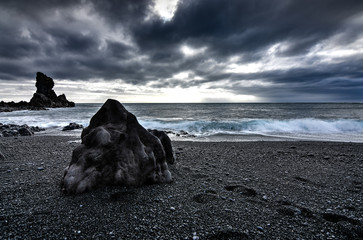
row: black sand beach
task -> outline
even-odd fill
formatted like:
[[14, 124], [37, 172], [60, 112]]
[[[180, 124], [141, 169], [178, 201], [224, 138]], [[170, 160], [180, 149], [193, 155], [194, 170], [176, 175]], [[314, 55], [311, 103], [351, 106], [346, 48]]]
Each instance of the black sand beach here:
[[69, 164], [72, 151], [79, 143], [71, 142], [80, 139], [72, 137], [33, 136], [13, 138], [0, 138], [0, 198], [0, 239], [363, 239], [363, 144], [351, 143], [316, 142], [233, 142], [229, 143], [173, 142], [177, 157], [176, 164], [169, 166], [174, 180], [172, 184], [152, 185], [137, 188], [113, 187], [105, 187], [84, 194], [73, 196], [66, 196], [60, 190], [59, 184], [65, 167]]

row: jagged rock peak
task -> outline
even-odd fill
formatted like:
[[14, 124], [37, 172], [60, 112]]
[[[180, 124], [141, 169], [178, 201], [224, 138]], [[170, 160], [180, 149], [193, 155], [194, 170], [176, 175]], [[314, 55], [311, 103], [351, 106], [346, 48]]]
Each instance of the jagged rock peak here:
[[68, 101], [65, 96], [64, 94], [57, 96], [53, 89], [54, 85], [54, 82], [52, 78], [40, 72], [37, 72], [36, 77], [36, 82], [35, 86], [37, 87], [36, 93], [34, 93], [32, 99], [31, 99], [29, 104], [32, 106], [41, 107], [50, 107], [54, 108], [61, 107], [73, 107], [75, 106], [74, 102]]
[[[36, 93], [41, 93], [47, 95], [51, 92], [54, 86], [54, 82], [52, 78], [50, 77], [49, 77], [41, 72], [37, 72], [36, 77], [36, 85], [35, 85], [37, 89]], [[56, 98], [56, 95], [54, 94], [55, 95]], [[54, 93], [54, 90], [53, 92]]]

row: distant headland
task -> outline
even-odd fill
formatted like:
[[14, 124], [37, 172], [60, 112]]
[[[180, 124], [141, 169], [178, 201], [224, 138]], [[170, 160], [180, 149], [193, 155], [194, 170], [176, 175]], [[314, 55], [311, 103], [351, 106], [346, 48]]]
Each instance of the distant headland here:
[[0, 112], [8, 112], [20, 110], [44, 110], [47, 108], [55, 108], [70, 107], [74, 107], [75, 103], [67, 100], [66, 96], [63, 94], [57, 96], [53, 89], [54, 85], [54, 80], [41, 72], [37, 72], [36, 77], [36, 83], [35, 85], [37, 89], [30, 101], [31, 102], [21, 101], [17, 103], [13, 102], [8, 102], [0, 101]]

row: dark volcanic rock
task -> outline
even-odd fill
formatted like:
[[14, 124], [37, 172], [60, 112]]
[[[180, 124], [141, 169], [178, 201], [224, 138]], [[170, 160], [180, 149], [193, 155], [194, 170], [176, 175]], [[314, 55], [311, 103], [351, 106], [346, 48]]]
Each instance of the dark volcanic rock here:
[[36, 127], [25, 125], [20, 125], [10, 124], [8, 125], [0, 123], [0, 137], [5, 137], [24, 136], [30, 136], [34, 134], [34, 132], [38, 132], [46, 130], [42, 128], [39, 128], [37, 125]]
[[166, 161], [171, 164], [173, 164], [175, 160], [175, 156], [173, 151], [170, 138], [167, 135], [164, 131], [152, 130], [148, 129], [148, 131], [157, 137], [158, 137], [162, 144], [165, 152], [166, 157]]
[[57, 96], [53, 89], [54, 85], [54, 83], [53, 79], [44, 74], [40, 72], [37, 72], [36, 81], [36, 85], [37, 89], [36, 94], [35, 92], [32, 99], [31, 99], [29, 104], [32, 106], [41, 107], [73, 107], [75, 106], [74, 102], [71, 102], [67, 100], [64, 94]]
[[32, 136], [30, 135], [34, 134], [29, 127], [22, 127], [18, 129], [18, 133], [22, 136]]
[[67, 100], [64, 94], [57, 96], [53, 89], [54, 85], [53, 79], [40, 72], [37, 72], [36, 79], [36, 84], [37, 89], [36, 93], [34, 93], [32, 98], [29, 103], [24, 101], [21, 101], [17, 103], [13, 102], [8, 102], [0, 101], [0, 112], [8, 112], [20, 110], [44, 110], [47, 108], [70, 107], [74, 107], [75, 103]]
[[[82, 144], [76, 148], [73, 152], [71, 161], [65, 172], [61, 182], [62, 190], [66, 193], [70, 194], [75, 193], [81, 193], [101, 185], [137, 186], [142, 184], [161, 183], [171, 182], [172, 178], [168, 167], [166, 153], [163, 145], [159, 139], [141, 126], [134, 115], [127, 111], [118, 101], [109, 99], [92, 118], [88, 127], [83, 130], [81, 136], [82, 140]], [[170, 163], [172, 159], [168, 159]]]
[[70, 123], [70, 124], [66, 126], [61, 130], [64, 131], [68, 131], [78, 129], [82, 129], [83, 127], [83, 125], [75, 123]]
[[31, 106], [28, 102], [22, 101], [16, 103], [12, 101], [11, 102], [7, 102], [1, 101], [0, 104], [0, 112], [8, 112], [20, 110], [43, 110], [47, 109], [45, 107], [35, 106]]
[[44, 74], [40, 72], [37, 72], [36, 79], [36, 85], [37, 89], [36, 93], [43, 94], [50, 98], [55, 98], [57, 97], [53, 89], [54, 85], [54, 83], [53, 79]]

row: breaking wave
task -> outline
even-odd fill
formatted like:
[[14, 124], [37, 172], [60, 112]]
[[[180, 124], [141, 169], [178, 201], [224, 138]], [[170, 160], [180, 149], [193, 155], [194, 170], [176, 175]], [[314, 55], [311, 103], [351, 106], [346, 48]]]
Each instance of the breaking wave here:
[[[187, 136], [196, 136], [193, 140], [209, 141], [211, 139], [218, 141], [229, 140], [235, 141], [253, 140], [255, 135], [257, 140], [261, 139], [282, 138], [286, 139], [318, 140], [363, 142], [363, 105], [357, 104], [271, 104], [264, 105], [232, 104], [183, 104], [132, 104], [127, 106], [138, 118], [139, 122], [146, 128], [170, 131], [170, 136], [191, 139]], [[72, 122], [88, 126], [90, 119], [98, 110], [101, 104], [79, 104], [74, 108], [50, 109], [46, 111], [30, 111], [0, 112], [0, 123], [35, 126], [46, 128], [48, 133], [59, 135], [62, 128]], [[181, 134], [182, 130], [190, 134]], [[80, 130], [74, 133], [79, 135]]]
[[305, 118], [303, 119], [275, 120], [263, 119], [249, 119], [238, 121], [173, 121], [151, 120], [139, 121], [145, 128], [160, 129], [164, 130], [179, 131], [184, 130], [191, 134], [198, 136], [205, 136], [217, 134], [260, 134], [264, 135], [277, 134], [324, 134], [344, 134], [348, 133], [363, 134], [363, 120], [344, 119], [330, 120], [326, 120]]

